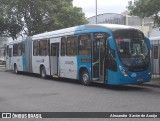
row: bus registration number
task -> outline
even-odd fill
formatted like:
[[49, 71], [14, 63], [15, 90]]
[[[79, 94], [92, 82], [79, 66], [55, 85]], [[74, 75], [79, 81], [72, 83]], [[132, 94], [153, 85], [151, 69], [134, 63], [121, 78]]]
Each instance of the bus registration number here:
[[145, 79], [141, 78], [136, 80], [138, 81], [139, 82], [140, 82], [144, 80]]

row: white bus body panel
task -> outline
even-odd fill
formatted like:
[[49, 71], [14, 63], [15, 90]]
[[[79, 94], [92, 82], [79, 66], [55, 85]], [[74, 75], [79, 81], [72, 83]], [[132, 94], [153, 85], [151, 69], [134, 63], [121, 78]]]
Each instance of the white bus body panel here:
[[60, 66], [60, 76], [62, 77], [74, 79], [77, 79], [77, 64], [78, 66], [77, 62], [77, 58], [75, 57], [67, 57], [69, 56], [65, 57], [66, 56], [62, 57], [60, 56], [59, 62]]
[[16, 64], [18, 71], [23, 71], [23, 67], [22, 56], [15, 56], [17, 57], [13, 57], [12, 64], [12, 69], [14, 69], [14, 64]]
[[50, 75], [50, 71], [49, 60], [49, 56], [32, 56], [32, 67], [33, 73], [41, 74], [40, 73], [40, 66], [43, 65], [44, 66], [46, 70], [46, 74], [49, 75]]

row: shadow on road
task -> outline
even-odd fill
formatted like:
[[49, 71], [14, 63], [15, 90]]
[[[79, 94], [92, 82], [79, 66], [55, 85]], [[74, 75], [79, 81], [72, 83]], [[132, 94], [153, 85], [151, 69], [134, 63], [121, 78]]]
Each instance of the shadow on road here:
[[[160, 88], [160, 85], [143, 84], [139, 85], [124, 85], [126, 86], [122, 85], [108, 85], [95, 83], [91, 83], [93, 84], [89, 87], [93, 87], [107, 89], [111, 90], [124, 91], [139, 91], [148, 92], [152, 91], [148, 88], [146, 87]], [[66, 83], [70, 83], [78, 85], [82, 84], [81, 83], [80, 81], [71, 79], [61, 78], [53, 78], [49, 76], [48, 76], [46, 80], [49, 81], [53, 81]], [[19, 73], [19, 75], [30, 76], [30, 77], [41, 78], [39, 74], [25, 73]]]
[[143, 90], [148, 91], [146, 90], [150, 91], [143, 86], [131, 85], [112, 85], [98, 84], [94, 83], [93, 86], [96, 87], [103, 88], [111, 90], [124, 91], [141, 91]]

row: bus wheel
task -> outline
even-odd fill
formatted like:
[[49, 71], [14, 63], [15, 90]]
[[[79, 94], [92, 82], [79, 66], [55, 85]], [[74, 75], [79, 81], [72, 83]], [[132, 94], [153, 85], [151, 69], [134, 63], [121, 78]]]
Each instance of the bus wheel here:
[[46, 79], [46, 70], [44, 66], [43, 65], [40, 69], [40, 72], [41, 78]]
[[18, 74], [18, 69], [16, 63], [14, 66], [14, 73], [17, 74]]
[[81, 75], [81, 81], [83, 85], [87, 86], [91, 85], [91, 83], [88, 71], [86, 70], [82, 70]]

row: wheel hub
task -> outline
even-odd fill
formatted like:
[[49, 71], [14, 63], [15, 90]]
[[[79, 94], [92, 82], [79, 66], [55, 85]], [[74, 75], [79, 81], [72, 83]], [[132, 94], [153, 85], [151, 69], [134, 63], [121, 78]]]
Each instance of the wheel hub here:
[[83, 81], [86, 83], [87, 82], [89, 78], [88, 74], [83, 74]]

